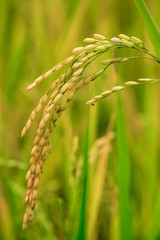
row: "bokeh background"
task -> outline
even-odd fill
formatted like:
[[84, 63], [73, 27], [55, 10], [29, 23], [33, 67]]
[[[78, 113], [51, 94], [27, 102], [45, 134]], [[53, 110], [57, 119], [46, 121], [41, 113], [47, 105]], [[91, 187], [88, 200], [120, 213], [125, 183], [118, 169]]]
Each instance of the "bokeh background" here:
[[[83, 45], [83, 38], [91, 37], [93, 33], [100, 33], [110, 38], [122, 33], [136, 36], [143, 40], [147, 48], [154, 53], [154, 51], [141, 19], [133, 1], [106, 0], [49, 0], [45, 1], [41, 0], [28, 1], [24, 0], [0, 0], [0, 81], [1, 85], [0, 92], [0, 240], [43, 239], [47, 240], [56, 239], [77, 239], [77, 232], [80, 231], [81, 194], [83, 187], [83, 182], [81, 178], [87, 132], [89, 132], [88, 148], [96, 151], [100, 151], [96, 144], [96, 140], [106, 136], [106, 131], [113, 131], [115, 136], [111, 143], [111, 151], [104, 166], [105, 171], [99, 167], [101, 158], [98, 153], [96, 159], [89, 161], [88, 166], [89, 177], [88, 184], [88, 194], [85, 226], [87, 239], [100, 239], [116, 240], [121, 239], [119, 201], [118, 170], [118, 152], [116, 124], [116, 94], [97, 103], [94, 107], [85, 106], [85, 102], [103, 91], [115, 85], [115, 68], [111, 68], [101, 77], [91, 84], [83, 88], [77, 95], [75, 99], [59, 120], [51, 138], [52, 152], [47, 159], [41, 180], [34, 220], [26, 231], [22, 231], [22, 222], [24, 210], [24, 201], [26, 185], [25, 180], [25, 175], [29, 166], [30, 152], [40, 117], [34, 122], [32, 128], [22, 140], [20, 136], [21, 131], [31, 111], [58, 75], [55, 74], [45, 80], [29, 93], [24, 90], [33, 80], [69, 55], [74, 47]], [[160, 239], [160, 166], [159, 162], [160, 156], [160, 109], [159, 100], [160, 84], [142, 86], [124, 91], [121, 95], [124, 124], [130, 161], [130, 170], [124, 165], [124, 173], [128, 171], [130, 181], [126, 184], [129, 190], [129, 202], [131, 226], [131, 239], [141, 240], [145, 239], [152, 240]], [[122, 83], [130, 80], [134, 81], [140, 77], [160, 78], [160, 68], [158, 64], [142, 60], [138, 60], [118, 65], [118, 77]], [[160, 27], [160, 20], [159, 15], [160, 9], [160, 4], [158, 0], [152, 1], [148, 0], [146, 3]], [[133, 50], [122, 50], [117, 52], [117, 56], [127, 56], [136, 55]], [[97, 60], [87, 72], [91, 73], [99, 69], [101, 61]], [[94, 182], [102, 177], [102, 187], [95, 188]], [[114, 57], [112, 52], [106, 54], [106, 58]], [[94, 222], [90, 217], [89, 211], [94, 215]], [[97, 201], [96, 207], [92, 206], [93, 200]], [[123, 207], [125, 215], [125, 201]]]

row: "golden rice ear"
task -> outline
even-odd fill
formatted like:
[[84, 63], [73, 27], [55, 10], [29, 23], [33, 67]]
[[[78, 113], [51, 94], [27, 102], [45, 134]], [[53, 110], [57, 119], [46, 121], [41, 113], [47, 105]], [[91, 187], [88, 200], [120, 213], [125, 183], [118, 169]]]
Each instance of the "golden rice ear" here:
[[[103, 68], [95, 72], [88, 76], [83, 76], [85, 70], [89, 65], [92, 62], [98, 57], [112, 49], [130, 47], [149, 55], [151, 60], [158, 61], [158, 59], [154, 56], [145, 48], [141, 49], [138, 44], [144, 44], [138, 38], [132, 37], [131, 38], [121, 33], [118, 38], [114, 37], [109, 40], [101, 34], [94, 34], [92, 38], [87, 38], [83, 41], [90, 44], [83, 47], [77, 47], [72, 50], [72, 55], [67, 58], [36, 79], [32, 84], [27, 87], [27, 91], [33, 88], [44, 79], [45, 79], [63, 67], [67, 67], [64, 71], [51, 85], [51, 86], [47, 92], [39, 101], [37, 105], [32, 111], [28, 120], [22, 131], [21, 136], [24, 136], [37, 115], [42, 109], [44, 106], [41, 119], [39, 123], [31, 152], [31, 157], [29, 163], [30, 167], [26, 175], [27, 189], [24, 203], [26, 207], [26, 209], [23, 220], [23, 230], [27, 228], [29, 222], [33, 221], [34, 215], [34, 211], [38, 194], [38, 189], [40, 178], [47, 155], [51, 152], [50, 135], [56, 125], [56, 123], [69, 104], [74, 98], [79, 89], [93, 81], [103, 74], [110, 65], [120, 63], [138, 58], [139, 56], [135, 57], [115, 58], [102, 61]], [[123, 86], [116, 86], [96, 96], [91, 100], [86, 103], [88, 105], [93, 104], [97, 101], [115, 92], [123, 90], [123, 89], [148, 82], [158, 81], [156, 80], [140, 78], [138, 82], [130, 81], [126, 82]]]
[[119, 91], [126, 89], [126, 88], [135, 86], [146, 83], [153, 83], [159, 81], [160, 81], [160, 79], [154, 79], [144, 78], [140, 78], [139, 77], [138, 82], [134, 81], [129, 81], [125, 82], [123, 86], [116, 86], [108, 90], [107, 90], [96, 96], [92, 99], [86, 102], [86, 105], [92, 105], [96, 102], [102, 99], [107, 97], [113, 93]]

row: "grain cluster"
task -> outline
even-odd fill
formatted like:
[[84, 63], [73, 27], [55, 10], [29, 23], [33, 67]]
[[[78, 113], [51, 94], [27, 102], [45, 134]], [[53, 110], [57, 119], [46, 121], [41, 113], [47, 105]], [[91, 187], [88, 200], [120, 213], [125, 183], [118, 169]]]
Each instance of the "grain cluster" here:
[[[94, 34], [92, 38], [85, 38], [84, 42], [88, 45], [72, 49], [72, 55], [67, 58], [36, 79], [34, 82], [27, 87], [28, 91], [32, 89], [43, 80], [44, 80], [52, 74], [63, 68], [65, 69], [52, 84], [50, 88], [39, 101], [37, 105], [30, 114], [29, 118], [22, 131], [21, 136], [23, 137], [26, 133], [39, 112], [43, 110], [42, 118], [39, 123], [31, 152], [30, 162], [30, 167], [26, 175], [27, 189], [24, 203], [26, 207], [26, 209], [23, 220], [23, 229], [27, 228], [29, 222], [33, 221], [34, 215], [34, 210], [38, 193], [38, 188], [41, 174], [43, 171], [44, 163], [49, 152], [51, 152], [50, 135], [56, 125], [57, 120], [59, 119], [63, 112], [68, 106], [75, 96], [79, 89], [93, 81], [103, 74], [110, 65], [115, 64], [123, 63], [127, 61], [144, 57], [142, 56], [128, 57], [108, 59], [104, 59], [102, 62], [102, 68], [98, 71], [86, 76], [84, 72], [88, 66], [100, 56], [113, 49], [126, 48], [132, 48], [145, 54], [144, 58], [159, 62], [157, 58], [148, 51], [141, 40], [135, 37], [129, 37], [121, 33], [118, 37], [115, 37], [109, 39], [99, 34]], [[107, 96], [114, 92], [122, 90], [129, 86], [134, 86], [148, 81], [140, 79], [137, 82], [131, 81], [126, 82], [123, 86], [116, 86], [109, 90], [105, 91], [91, 100], [86, 103], [88, 104], [93, 104], [98, 100]]]

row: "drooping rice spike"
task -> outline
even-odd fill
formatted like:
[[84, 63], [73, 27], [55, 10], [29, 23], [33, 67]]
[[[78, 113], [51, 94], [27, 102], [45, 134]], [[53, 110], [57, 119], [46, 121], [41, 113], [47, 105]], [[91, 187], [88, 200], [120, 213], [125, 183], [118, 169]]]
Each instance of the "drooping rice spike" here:
[[[25, 199], [25, 203], [26, 209], [23, 220], [23, 229], [27, 228], [29, 222], [33, 221], [34, 215], [34, 210], [38, 193], [38, 187], [41, 173], [43, 172], [43, 166], [49, 152], [51, 152], [50, 135], [56, 125], [56, 123], [62, 114], [73, 100], [79, 89], [93, 81], [103, 74], [110, 65], [118, 63], [123, 63], [133, 59], [142, 58], [142, 56], [107, 59], [102, 62], [103, 68], [87, 76], [84, 73], [87, 67], [100, 56], [112, 49], [130, 47], [149, 55], [148, 59], [159, 62], [159, 60], [146, 49], [140, 47], [143, 43], [140, 39], [133, 37], [129, 37], [121, 33], [118, 38], [114, 37], [109, 39], [99, 34], [94, 34], [92, 38], [87, 38], [83, 41], [90, 44], [83, 47], [78, 47], [73, 49], [72, 54], [73, 54], [36, 79], [26, 90], [30, 90], [33, 88], [44, 79], [50, 76], [52, 73], [57, 71], [67, 64], [70, 64], [51, 86], [45, 95], [40, 100], [37, 105], [31, 113], [29, 118], [25, 126], [22, 131], [21, 136], [24, 136], [26, 132], [30, 127], [38, 112], [40, 112], [45, 104], [42, 117], [39, 123], [31, 152], [30, 162], [29, 160], [30, 167], [26, 174], [27, 188]], [[93, 104], [97, 101], [110, 95], [115, 92], [123, 90], [127, 88], [141, 84], [158, 81], [158, 79], [150, 79], [140, 78], [137, 82], [133, 81], [125, 82], [123, 86], [116, 86], [108, 90], [107, 90], [96, 96], [85, 104]]]

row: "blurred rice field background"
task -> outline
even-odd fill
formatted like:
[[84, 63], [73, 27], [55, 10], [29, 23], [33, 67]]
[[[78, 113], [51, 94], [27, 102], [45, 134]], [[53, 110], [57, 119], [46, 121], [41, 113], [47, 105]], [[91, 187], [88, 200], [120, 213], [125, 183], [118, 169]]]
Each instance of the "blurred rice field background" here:
[[[99, 33], [109, 38], [115, 37], [122, 33], [142, 39], [146, 47], [154, 53], [154, 51], [141, 19], [133, 1], [103, 0], [46, 0], [23, 1], [17, 0], [0, 0], [0, 80], [1, 84], [0, 93], [0, 240], [39, 239], [49, 240], [54, 239], [81, 240], [85, 239], [90, 240], [156, 240], [160, 239], [160, 134], [160, 106], [159, 101], [160, 83], [139, 86], [123, 91], [118, 99], [115, 93], [106, 99], [99, 101], [93, 106], [86, 106], [85, 102], [102, 92], [114, 86], [117, 80], [122, 84], [126, 81], [134, 81], [141, 77], [160, 78], [160, 66], [156, 63], [145, 60], [127, 62], [118, 66], [118, 76], [113, 66], [93, 83], [80, 90], [75, 99], [61, 117], [51, 136], [52, 153], [47, 158], [41, 179], [35, 211], [35, 218], [26, 231], [22, 231], [22, 222], [24, 211], [24, 201], [26, 185], [25, 177], [29, 164], [30, 152], [38, 124], [38, 120], [34, 122], [32, 128], [22, 140], [20, 136], [21, 131], [32, 110], [57, 76], [56, 72], [30, 92], [25, 91], [26, 87], [37, 77], [68, 56], [74, 47], [83, 46], [83, 38], [91, 37], [93, 33]], [[160, 27], [160, 1], [145, 1], [158, 24]], [[133, 56], [135, 52], [129, 49], [116, 51], [117, 56]], [[96, 60], [89, 68], [88, 73], [92, 73], [98, 70], [100, 66], [100, 60]], [[105, 58], [113, 58], [113, 51], [105, 54]]]

